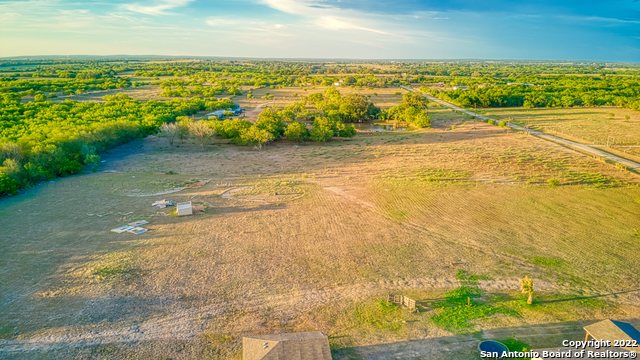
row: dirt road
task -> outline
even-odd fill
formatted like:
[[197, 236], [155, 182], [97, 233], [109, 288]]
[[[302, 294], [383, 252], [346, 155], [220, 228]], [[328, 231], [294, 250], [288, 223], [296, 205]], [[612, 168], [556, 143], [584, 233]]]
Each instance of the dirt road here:
[[[543, 132], [507, 122], [507, 126], [512, 129], [520, 131], [524, 131], [531, 135], [553, 142], [583, 153], [596, 156], [615, 163], [622, 165], [636, 173], [640, 173], [640, 163], [621, 157], [593, 147], [589, 145], [583, 144]], [[460, 107], [427, 94], [421, 93], [431, 101], [460, 112], [484, 121], [491, 120], [497, 121], [497, 120]], [[402, 86], [405, 90], [412, 91], [417, 91], [410, 87]]]

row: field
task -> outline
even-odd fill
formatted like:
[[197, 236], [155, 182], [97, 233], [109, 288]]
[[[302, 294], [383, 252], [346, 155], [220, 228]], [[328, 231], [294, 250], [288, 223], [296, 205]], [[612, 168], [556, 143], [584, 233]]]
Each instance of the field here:
[[564, 108], [542, 109], [506, 108], [496, 109], [486, 109], [482, 112], [488, 116], [511, 121], [515, 123], [554, 134], [576, 141], [592, 145], [596, 147], [636, 161], [640, 160], [640, 112], [620, 108], [608, 107], [606, 108]]
[[[329, 335], [335, 358], [403, 358], [430, 352], [430, 358], [471, 358], [478, 337], [516, 337], [538, 347], [557, 346], [558, 338], [579, 337], [581, 321], [612, 317], [637, 321], [640, 316], [640, 273], [640, 176], [528, 135], [469, 120], [453, 112], [432, 105], [433, 128], [406, 132], [360, 133], [355, 137], [324, 144], [297, 145], [285, 142], [269, 145], [262, 151], [215, 142], [202, 147], [188, 142], [170, 146], [165, 139], [153, 136], [113, 149], [96, 172], [47, 182], [23, 194], [0, 200], [0, 247], [0, 357], [50, 358], [75, 356], [82, 358], [239, 358], [242, 335], [283, 331], [321, 330]], [[465, 319], [448, 310], [456, 300], [449, 291], [472, 282], [482, 290]], [[205, 211], [183, 218], [151, 207], [151, 202], [165, 198], [193, 202]], [[400, 292], [420, 300], [424, 311], [413, 314], [383, 301], [390, 292]], [[535, 278], [537, 304], [527, 307], [518, 291], [518, 279], [527, 274]], [[109, 229], [139, 219], [148, 219], [150, 231], [142, 236], [110, 233]], [[276, 101], [287, 101], [303, 91], [296, 89], [268, 89]], [[392, 102], [398, 94], [378, 89], [378, 101]], [[574, 124], [575, 136], [602, 143]], [[259, 90], [243, 106], [263, 102]], [[517, 118], [517, 112], [500, 114]]]

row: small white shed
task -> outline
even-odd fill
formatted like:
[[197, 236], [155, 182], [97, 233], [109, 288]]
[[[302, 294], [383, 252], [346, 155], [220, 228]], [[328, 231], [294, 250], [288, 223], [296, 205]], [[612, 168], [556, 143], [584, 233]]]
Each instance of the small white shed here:
[[193, 213], [192, 201], [188, 201], [190, 202], [178, 203], [176, 206], [177, 215], [179, 216], [183, 216], [192, 215]]

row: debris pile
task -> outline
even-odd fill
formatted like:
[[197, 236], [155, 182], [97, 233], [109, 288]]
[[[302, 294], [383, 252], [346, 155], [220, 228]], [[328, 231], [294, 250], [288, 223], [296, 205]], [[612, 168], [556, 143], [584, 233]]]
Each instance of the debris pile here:
[[146, 228], [140, 226], [150, 223], [146, 220], [139, 220], [137, 221], [131, 222], [125, 225], [112, 229], [111, 228], [111, 232], [117, 233], [120, 234], [126, 232], [133, 233], [131, 234], [139, 235], [147, 232], [149, 230]]
[[172, 200], [168, 200], [164, 199], [162, 200], [156, 201], [152, 203], [152, 207], [158, 208], [161, 209], [168, 207], [175, 206], [176, 204], [176, 202]]

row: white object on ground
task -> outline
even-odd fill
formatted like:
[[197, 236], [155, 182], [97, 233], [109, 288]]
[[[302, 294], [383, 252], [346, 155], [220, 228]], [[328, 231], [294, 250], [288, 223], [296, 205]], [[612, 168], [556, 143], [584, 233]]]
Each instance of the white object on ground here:
[[193, 214], [193, 210], [192, 203], [191, 201], [183, 203], [178, 203], [177, 206], [177, 215], [180, 216], [192, 215]]

